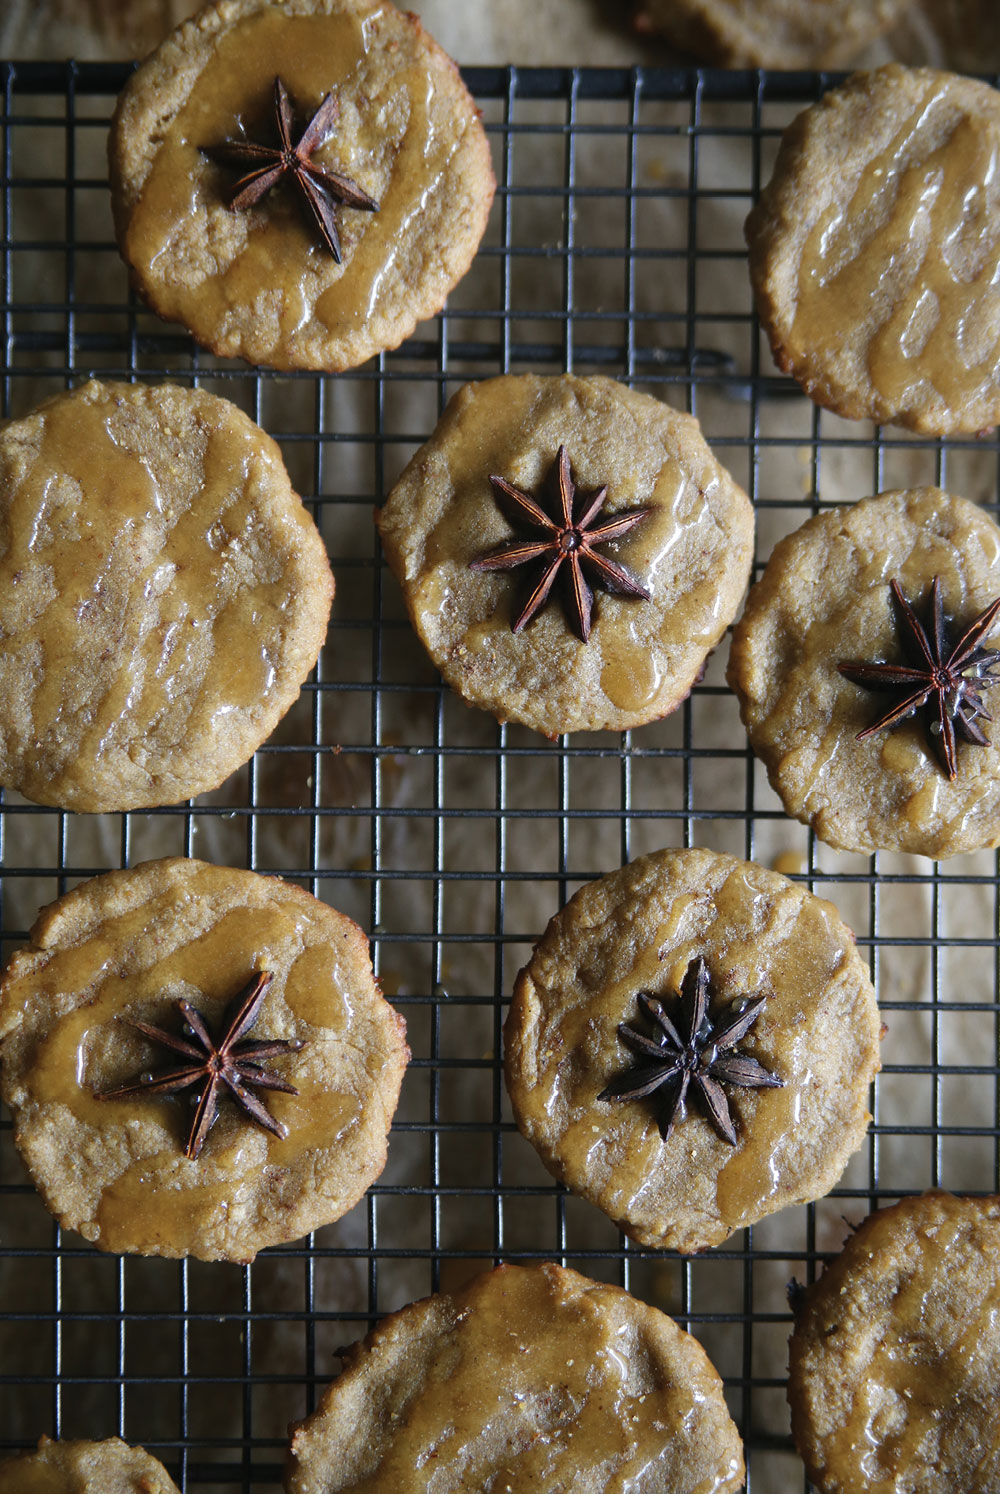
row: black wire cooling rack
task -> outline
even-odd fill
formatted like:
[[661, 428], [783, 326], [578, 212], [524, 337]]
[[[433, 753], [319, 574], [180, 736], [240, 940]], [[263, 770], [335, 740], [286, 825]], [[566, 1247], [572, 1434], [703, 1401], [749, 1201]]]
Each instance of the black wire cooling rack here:
[[[37, 808], [6, 792], [0, 807], [0, 888], [5, 956], [23, 940], [38, 908], [85, 876], [161, 854], [193, 854], [292, 878], [367, 928], [385, 990], [407, 1017], [413, 1057], [382, 1178], [345, 1220], [242, 1268], [103, 1256], [55, 1226], [22, 1173], [5, 1122], [0, 1189], [0, 1452], [29, 1446], [40, 1436], [122, 1436], [160, 1455], [185, 1491], [276, 1490], [289, 1421], [306, 1413], [337, 1366], [336, 1348], [362, 1335], [374, 1318], [434, 1289], [457, 1285], [494, 1260], [556, 1258], [667, 1309], [702, 1340], [720, 1371], [746, 1444], [752, 1494], [807, 1487], [789, 1436], [784, 1396], [789, 1278], [809, 1279], [869, 1207], [930, 1186], [995, 1191], [1000, 1153], [997, 857], [984, 853], [939, 865], [916, 858], [835, 854], [785, 818], [748, 751], [718, 653], [690, 700], [667, 721], [630, 733], [545, 740], [466, 708], [443, 688], [416, 644], [379, 555], [370, 513], [462, 381], [512, 370], [607, 372], [698, 414], [711, 444], [757, 504], [759, 566], [776, 539], [823, 505], [929, 481], [997, 507], [997, 440], [943, 442], [841, 421], [813, 406], [775, 371], [752, 314], [741, 225], [789, 118], [830, 83], [822, 76], [666, 71], [475, 69], [466, 73], [490, 132], [500, 190], [478, 260], [443, 312], [396, 351], [340, 377], [283, 376], [209, 358], [131, 299], [110, 230], [104, 157], [107, 122], [125, 67], [29, 65], [2, 70], [2, 414], [15, 415], [86, 375], [200, 383], [237, 401], [274, 435], [326, 538], [339, 587], [327, 649], [298, 704], [253, 761], [213, 795], [159, 812], [88, 818]], [[829, 1200], [777, 1215], [696, 1260], [632, 1247], [595, 1210], [556, 1187], [511, 1124], [499, 1064], [501, 1020], [514, 975], [548, 918], [580, 883], [648, 849], [695, 843], [774, 864], [837, 903], [870, 959], [887, 1028], [869, 1138]]]

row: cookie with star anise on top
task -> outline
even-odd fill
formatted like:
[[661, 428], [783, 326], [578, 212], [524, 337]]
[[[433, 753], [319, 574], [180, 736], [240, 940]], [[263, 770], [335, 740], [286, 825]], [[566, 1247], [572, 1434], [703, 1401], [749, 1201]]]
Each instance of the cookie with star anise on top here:
[[27, 945], [13, 955], [0, 981], [0, 1050], [3, 1097], [13, 1112], [15, 1141], [32, 1180], [59, 1221], [105, 1251], [246, 1262], [261, 1248], [289, 1241], [337, 1219], [357, 1201], [386, 1164], [387, 1135], [408, 1056], [403, 1019], [385, 1002], [374, 979], [365, 935], [351, 920], [292, 884], [250, 872], [170, 857], [85, 881], [38, 914]]
[[586, 885], [553, 917], [516, 982], [504, 1034], [505, 1074], [517, 1124], [554, 1176], [602, 1210], [642, 1245], [692, 1252], [711, 1246], [781, 1208], [824, 1196], [833, 1186], [867, 1132], [870, 1084], [878, 1068], [879, 1018], [868, 970], [835, 907], [769, 869], [703, 848], [654, 852]]
[[403, 591], [411, 621], [437, 669], [465, 701], [549, 735], [581, 730], [624, 730], [665, 716], [687, 696], [739, 605], [752, 560], [753, 520], [749, 499], [713, 456], [694, 419], [606, 377], [519, 375], [468, 384], [454, 396], [428, 442], [412, 458], [377, 517], [383, 548]]
[[977, 505], [933, 487], [884, 494], [821, 513], [777, 545], [734, 633], [728, 673], [753, 747], [789, 814], [812, 825], [820, 837], [836, 847], [867, 852], [881, 848], [943, 857], [1000, 844], [1000, 527]]
[[495, 188], [489, 145], [476, 107], [454, 65], [414, 17], [383, 0], [215, 0], [171, 34], [129, 79], [118, 102], [108, 144], [116, 236], [136, 290], [159, 316], [183, 324], [198, 342], [219, 355], [284, 369], [344, 370], [402, 342], [418, 323], [436, 313], [474, 258], [488, 218]]

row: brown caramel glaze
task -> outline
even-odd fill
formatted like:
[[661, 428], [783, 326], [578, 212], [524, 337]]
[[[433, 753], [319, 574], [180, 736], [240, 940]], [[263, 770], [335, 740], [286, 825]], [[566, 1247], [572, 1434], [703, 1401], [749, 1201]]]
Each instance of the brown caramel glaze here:
[[897, 697], [867, 691], [838, 674], [839, 661], [904, 660], [888, 587], [894, 577], [918, 611], [926, 602], [935, 576], [941, 576], [945, 613], [958, 624], [968, 623], [1000, 594], [1000, 528], [977, 505], [932, 487], [884, 494], [819, 514], [777, 545], [733, 635], [728, 672], [750, 740], [788, 814], [810, 824], [821, 838], [836, 847], [867, 852], [882, 848], [940, 857], [1000, 844], [1000, 686], [982, 691], [995, 722], [982, 725], [990, 745], [957, 744], [957, 779], [947, 780], [920, 715], [862, 741], [856, 739]]
[[[551, 921], [517, 980], [504, 1033], [506, 1078], [517, 1124], [555, 1176], [600, 1208], [640, 1244], [695, 1252], [781, 1208], [826, 1195], [866, 1133], [868, 1090], [878, 1062], [879, 1019], [871, 982], [850, 933], [831, 904], [755, 864], [704, 849], [649, 854], [583, 887]], [[715, 994], [713, 1014], [743, 999], [766, 995], [766, 1005], [740, 1048], [783, 1081], [782, 1089], [726, 1089], [738, 1137], [735, 1148], [719, 1135], [695, 1096], [665, 1142], [657, 1129], [658, 1095], [630, 1102], [601, 1101], [596, 1097], [631, 1060], [616, 1029], [637, 1019], [639, 990], [670, 1001], [689, 963], [705, 958]]]
[[1000, 1379], [1000, 1197], [962, 1198], [931, 1192], [870, 1215], [803, 1298], [790, 1344], [789, 1397], [795, 1441], [820, 1494], [896, 1494], [903, 1489], [935, 1494], [992, 1494], [1000, 1487], [1000, 1420], [996, 1392]]
[[233, 405], [198, 389], [89, 382], [0, 429], [0, 782], [41, 803], [85, 811], [123, 810], [172, 803], [212, 788], [248, 759], [295, 699], [325, 637], [333, 586], [323, 541], [291, 486], [275, 442]]
[[751, 273], [759, 309], [779, 365], [794, 375], [813, 399], [847, 417], [892, 421], [932, 435], [982, 431], [998, 423], [1000, 410], [1000, 95], [982, 83], [947, 73], [894, 66], [856, 75], [798, 118], [785, 134], [772, 179], [747, 221]]
[[[133, 75], [119, 102], [108, 147], [118, 240], [138, 290], [161, 316], [184, 323], [198, 340], [220, 354], [285, 368], [344, 369], [402, 341], [418, 321], [434, 313], [471, 262], [485, 226], [494, 189], [489, 150], [476, 110], [453, 65], [418, 24], [384, 0], [289, 0], [280, 7], [258, 0], [220, 0], [180, 27]], [[199, 148], [266, 129], [274, 76], [280, 75], [305, 122], [332, 89], [340, 103], [336, 129], [314, 154], [314, 163], [351, 177], [380, 204], [376, 214], [338, 207], [343, 262], [338, 266], [288, 188], [274, 191], [250, 211], [233, 211], [225, 199], [234, 175], [209, 161]]]
[[[33, 1180], [59, 1221], [107, 1251], [247, 1261], [265, 1246], [296, 1238], [346, 1213], [385, 1166], [386, 1138], [407, 1058], [403, 1021], [382, 998], [371, 970], [365, 935], [352, 921], [289, 883], [177, 857], [91, 879], [40, 913], [28, 947], [13, 956], [0, 984], [3, 1096], [14, 1112], [15, 1140]], [[164, 1053], [120, 1019], [130, 1016], [177, 1032], [176, 1000], [184, 996], [214, 1024], [253, 971], [274, 973], [253, 1037], [305, 1041], [301, 1051], [273, 1062], [299, 1094], [267, 1093], [264, 1103], [288, 1131], [283, 1140], [250, 1123], [237, 1107], [225, 1103], [197, 1161], [182, 1155], [188, 1113], [183, 1095], [96, 1100], [149, 1068], [168, 1067]]]
[[328, 1390], [316, 1412], [294, 1430], [285, 1485], [288, 1494], [447, 1494], [486, 1489], [522, 1494], [571, 1489], [577, 1494], [729, 1494], [743, 1486], [744, 1468], [739, 1437], [726, 1409], [721, 1381], [698, 1343], [665, 1315], [617, 1289], [551, 1264], [527, 1267], [503, 1266], [478, 1277], [460, 1292], [419, 1300], [383, 1321], [368, 1338], [347, 1352], [344, 1371]]
[[[739, 605], [752, 562], [753, 516], [748, 497], [713, 457], [695, 420], [605, 377], [520, 375], [467, 384], [453, 397], [430, 439], [413, 457], [377, 517], [386, 556], [402, 588], [412, 623], [441, 674], [467, 701], [551, 736], [568, 730], [623, 730], [663, 716], [685, 698]], [[606, 553], [630, 570], [651, 593], [648, 602], [596, 592], [590, 638], [586, 645], [575, 635], [556, 596], [519, 634], [510, 629], [524, 585], [523, 572], [474, 572], [469, 563], [510, 538], [513, 531], [494, 501], [488, 476], [496, 473], [527, 492], [545, 496], [559, 446], [566, 445], [578, 491], [609, 487], [601, 519], [629, 509], [650, 508], [652, 513]]]
[[162, 1463], [141, 1448], [133, 1448], [116, 1438], [99, 1441], [55, 1441], [42, 1437], [37, 1451], [0, 1460], [0, 1491], [4, 1494], [179, 1494]]

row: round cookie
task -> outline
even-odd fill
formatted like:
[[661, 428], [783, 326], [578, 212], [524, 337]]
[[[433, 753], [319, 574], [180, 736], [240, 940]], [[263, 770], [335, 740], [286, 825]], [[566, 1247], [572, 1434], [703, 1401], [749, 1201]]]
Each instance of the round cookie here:
[[665, 1315], [614, 1286], [599, 1284], [552, 1263], [525, 1267], [502, 1265], [454, 1293], [419, 1300], [385, 1319], [364, 1341], [345, 1352], [345, 1365], [314, 1413], [293, 1431], [285, 1484], [286, 1494], [324, 1494], [363, 1489], [370, 1494], [416, 1494], [432, 1486], [436, 1494], [475, 1490], [573, 1490], [575, 1494], [600, 1494], [615, 1488], [671, 1494], [731, 1494], [743, 1485], [744, 1467], [740, 1439], [726, 1407], [721, 1380], [699, 1344]]
[[[921, 713], [859, 741], [856, 734], [870, 728], [903, 694], [874, 694], [840, 674], [838, 664], [845, 661], [909, 661], [896, 618], [889, 582], [897, 579], [907, 601], [923, 616], [934, 578], [940, 576], [948, 637], [953, 639], [1000, 594], [1000, 528], [973, 503], [930, 487], [889, 493], [821, 513], [777, 545], [733, 635], [728, 672], [751, 743], [787, 813], [813, 826], [818, 837], [838, 848], [868, 852], [882, 847], [941, 858], [1000, 843], [1000, 727], [983, 719], [979, 725], [988, 745], [958, 741], [955, 779], [948, 779]], [[989, 710], [990, 691], [982, 689]]]
[[[420, 321], [434, 314], [469, 267], [485, 228], [495, 187], [489, 148], [476, 108], [455, 67], [414, 18], [379, 0], [218, 0], [178, 28], [141, 66], [124, 88], [112, 123], [109, 157], [116, 234], [136, 290], [161, 317], [183, 323], [198, 341], [217, 353], [279, 368], [347, 369], [403, 341]], [[279, 137], [272, 100], [277, 75], [288, 91], [295, 118], [288, 139], [294, 146], [328, 94], [335, 94], [335, 116], [316, 126], [317, 148], [306, 152], [308, 166], [348, 179], [346, 194], [315, 175], [302, 191], [290, 176], [255, 204], [229, 206], [232, 192], [256, 163], [220, 164], [213, 151], [230, 140], [274, 147]], [[306, 194], [331, 202], [341, 257], [339, 264], [307, 205]], [[354, 206], [354, 188], [378, 207]]]
[[981, 82], [951, 74], [893, 65], [856, 75], [797, 117], [783, 137], [772, 179], [746, 221], [750, 269], [757, 307], [779, 367], [792, 374], [813, 400], [845, 417], [895, 423], [933, 435], [989, 430], [1000, 418], [1000, 179], [994, 165], [1000, 145], [1000, 94]]
[[[248, 1262], [260, 1248], [292, 1240], [340, 1217], [360, 1198], [385, 1165], [387, 1136], [407, 1058], [403, 1020], [384, 1000], [373, 977], [365, 936], [355, 923], [290, 883], [192, 860], [169, 858], [88, 880], [42, 911], [31, 932], [31, 943], [12, 957], [0, 984], [0, 1050], [3, 1096], [13, 1111], [16, 1144], [35, 1185], [63, 1227], [76, 1229], [101, 1250]], [[292, 1044], [292, 1050], [266, 1060], [266, 1066], [296, 1093], [264, 1091], [259, 1098], [286, 1136], [272, 1135], [227, 1097], [196, 1159], [185, 1154], [191, 1088], [169, 1095], [108, 1096], [179, 1060], [133, 1026], [137, 1021], [183, 1037], [179, 1000], [188, 1000], [216, 1036], [223, 1030], [226, 1006], [257, 972], [271, 972], [271, 982], [249, 1040]]]
[[[748, 498], [713, 457], [695, 420], [605, 377], [521, 375], [466, 385], [453, 397], [428, 443], [413, 457], [377, 517], [386, 557], [402, 587], [412, 624], [445, 680], [469, 702], [550, 736], [570, 730], [624, 730], [664, 716], [686, 697], [739, 605], [752, 562], [753, 516]], [[554, 491], [561, 448], [576, 492], [575, 519], [605, 484], [608, 492], [594, 527], [649, 509], [644, 518], [601, 549], [648, 592], [648, 598], [618, 594], [619, 581], [606, 582], [593, 565], [586, 569], [589, 582], [612, 587], [595, 593], [589, 641], [582, 641], [565, 574], [558, 576], [545, 604], [517, 633], [511, 628], [544, 560], [513, 570], [478, 570], [471, 567], [517, 539], [539, 540], [538, 527], [513, 525], [495, 500], [494, 475], [525, 492], [552, 516], [560, 512]]]
[[161, 1463], [143, 1449], [131, 1447], [116, 1437], [100, 1441], [56, 1441], [43, 1437], [37, 1451], [0, 1460], [0, 1489], [5, 1494], [179, 1494], [176, 1486]]
[[249, 758], [292, 704], [324, 641], [334, 585], [323, 541], [288, 480], [277, 444], [231, 403], [198, 389], [89, 382], [0, 428], [0, 782], [37, 802], [80, 811], [125, 810], [173, 803], [214, 788]]
[[[711, 1246], [778, 1209], [826, 1195], [866, 1133], [868, 1088], [878, 1067], [879, 1018], [868, 972], [834, 907], [775, 873], [726, 855], [699, 849], [649, 854], [583, 887], [551, 921], [517, 980], [505, 1030], [505, 1074], [517, 1124], [554, 1176], [600, 1208], [639, 1244], [691, 1252]], [[710, 1067], [709, 1097], [720, 1089], [736, 1142], [727, 1139], [713, 1118], [703, 1087], [694, 1077], [666, 1138], [661, 1135], [678, 1091], [668, 1080], [645, 1097], [625, 1098], [624, 1086], [639, 1087], [657, 1065], [648, 1045], [640, 1054], [622, 1026], [655, 1041], [658, 1032], [639, 993], [661, 1004], [682, 1040], [687, 1036], [676, 994], [700, 958], [707, 966], [710, 1020], [720, 1052], [700, 1022], [701, 1075]], [[766, 998], [734, 1045], [717, 1040], [748, 1003]], [[743, 1088], [757, 1065], [781, 1086]]]
[[847, 63], [892, 25], [906, 7], [906, 0], [750, 0], [643, 0], [635, 22], [641, 31], [660, 31], [674, 46], [721, 66], [791, 69], [833, 67]]
[[1000, 1486], [1000, 1417], [997, 1401], [1000, 1367], [1000, 1198], [960, 1198], [931, 1192], [869, 1215], [796, 1308], [796, 1326], [790, 1342], [789, 1394], [794, 1439], [819, 1494], [894, 1494], [902, 1489], [934, 1494], [994, 1494]]

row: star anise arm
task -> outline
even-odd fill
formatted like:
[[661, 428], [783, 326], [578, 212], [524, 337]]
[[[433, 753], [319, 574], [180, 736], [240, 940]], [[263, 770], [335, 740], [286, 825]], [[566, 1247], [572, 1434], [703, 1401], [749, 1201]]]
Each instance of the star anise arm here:
[[712, 1044], [718, 1050], [735, 1046], [749, 1031], [765, 1007], [767, 998], [763, 996], [750, 1001], [742, 1011], [734, 1019], [712, 1036]]
[[648, 508], [628, 511], [611, 517], [603, 523], [589, 527], [582, 522], [579, 527], [587, 529], [587, 543], [591, 546], [610, 542], [623, 536], [634, 528], [654, 511]]
[[617, 594], [635, 597], [648, 600], [651, 594], [629, 571], [609, 558], [596, 553], [589, 546], [581, 551], [581, 563], [594, 567], [600, 574], [606, 589]]
[[123, 1019], [127, 1024], [153, 1041], [166, 1047], [192, 1060], [197, 1064], [202, 1063], [205, 1055], [203, 1050], [183, 1037], [168, 1032], [158, 1027], [133, 1018], [125, 1017]]
[[232, 187], [228, 199], [228, 206], [238, 210], [244, 210], [255, 205], [280, 181], [284, 174], [284, 168], [279, 164], [261, 168], [240, 178]]
[[[959, 712], [954, 721], [955, 729], [965, 740], [980, 746], [988, 746], [990, 741], [979, 726], [977, 721]], [[979, 719], [992, 722], [993, 717], [984, 710], [980, 709], [977, 714]]]
[[682, 1025], [681, 1032], [685, 1042], [690, 1043], [694, 1040], [704, 1021], [708, 1007], [708, 989], [709, 983], [707, 967], [703, 957], [688, 965], [681, 984], [681, 1011]]
[[593, 601], [593, 593], [584, 575], [579, 551], [570, 553], [567, 574], [568, 604], [577, 634], [585, 644], [588, 641], [591, 629], [591, 621]]
[[275, 1119], [257, 1097], [234, 1075], [223, 1073], [220, 1077], [242, 1108], [246, 1110], [261, 1127], [281, 1138], [285, 1138], [288, 1133], [287, 1127]]
[[873, 690], [886, 689], [897, 689], [910, 685], [922, 685], [926, 694], [932, 689], [927, 671], [909, 666], [878, 662], [873, 663], [842, 661], [837, 666], [838, 672], [853, 682]]
[[149, 1079], [126, 1084], [111, 1090], [95, 1093], [94, 1098], [98, 1100], [109, 1100], [127, 1098], [142, 1095], [174, 1093], [187, 1088], [198, 1081], [203, 1071], [200, 1066], [196, 1068], [187, 1066], [166, 1071], [158, 1075], [151, 1075]]
[[206, 1138], [218, 1115], [218, 1098], [219, 1078], [214, 1074], [206, 1074], [205, 1082], [196, 1104], [187, 1140], [184, 1149], [184, 1155], [191, 1160], [196, 1160], [200, 1154]]
[[294, 173], [295, 181], [328, 249], [338, 265], [342, 262], [342, 252], [334, 205], [326, 191], [321, 188], [308, 168], [302, 167]]
[[971, 623], [950, 653], [946, 661], [946, 669], [960, 671], [963, 663], [968, 664], [985, 639], [990, 635], [1000, 616], [1000, 596], [995, 601], [982, 611]]
[[723, 1137], [732, 1145], [736, 1144], [737, 1136], [725, 1094], [720, 1085], [705, 1071], [697, 1070], [693, 1076], [705, 1101], [711, 1120]]
[[[273, 979], [273, 971], [258, 971], [237, 994], [227, 1008], [224, 1018], [224, 1036], [219, 1045], [219, 1053], [231, 1054], [235, 1046], [254, 1023]], [[182, 1002], [182, 1009], [187, 1004]]]
[[665, 1066], [662, 1062], [657, 1064], [643, 1064], [625, 1071], [611, 1080], [606, 1088], [597, 1096], [598, 1100], [626, 1100], [643, 1098], [653, 1093], [672, 1077], [680, 1072], [681, 1066], [679, 1062]]
[[691, 1075], [687, 1069], [681, 1069], [679, 1079], [672, 1091], [666, 1095], [657, 1119], [661, 1138], [665, 1141], [669, 1138], [676, 1120], [684, 1115], [686, 1098]]
[[562, 529], [570, 529], [574, 526], [573, 512], [575, 489], [572, 481], [568, 451], [565, 445], [560, 445], [557, 454], [558, 487], [562, 525]]
[[540, 540], [509, 544], [498, 550], [470, 562], [469, 568], [476, 571], [508, 570], [551, 553], [552, 546], [548, 541]]
[[929, 687], [913, 693], [883, 715], [873, 725], [857, 734], [857, 741], [864, 740], [885, 728], [893, 726], [909, 716], [926, 702], [931, 692]]
[[273, 93], [275, 117], [282, 151], [286, 153], [293, 152], [292, 134], [294, 123], [294, 114], [288, 92], [280, 77], [275, 76]]
[[330, 91], [325, 96], [306, 127], [296, 147], [296, 152], [303, 160], [308, 160], [330, 134], [339, 115], [339, 99], [334, 91]]
[[606, 500], [607, 492], [606, 484], [588, 497], [581, 495], [581, 512], [573, 519], [574, 527], [580, 530], [588, 530], [590, 526]]
[[[661, 1062], [669, 1062], [672, 1056], [670, 1048], [657, 1042], [638, 1030], [622, 1022], [617, 1029], [620, 1040], [637, 1055], [657, 1059]], [[679, 1038], [673, 1046], [679, 1052], [682, 1046]]]
[[361, 188], [359, 184], [350, 178], [327, 168], [320, 169], [313, 167], [310, 172], [313, 181], [323, 189], [328, 191], [345, 206], [376, 212], [379, 210], [379, 203]]
[[512, 623], [512, 632], [519, 633], [544, 605], [563, 561], [563, 554], [560, 552], [549, 562], [538, 578], [527, 599]]
[[558, 533], [559, 527], [536, 501], [529, 495], [499, 476], [490, 475], [489, 479], [497, 505], [513, 523], [526, 523], [553, 536]]
[[[933, 670], [937, 662], [930, 640], [923, 626], [905, 597], [898, 582], [895, 578], [889, 583], [896, 608], [901, 640], [905, 651], [914, 665]], [[936, 588], [938, 578], [934, 578]]]
[[279, 1076], [263, 1069], [259, 1069], [253, 1065], [248, 1066], [240, 1065], [236, 1071], [242, 1083], [265, 1089], [278, 1091], [295, 1095], [299, 1093], [299, 1089]]
[[784, 1087], [784, 1081], [769, 1071], [755, 1059], [748, 1055], [727, 1054], [716, 1058], [709, 1067], [710, 1074], [717, 1079], [750, 1088], [777, 1088]]
[[638, 995], [638, 1003], [647, 1016], [658, 1026], [672, 1046], [678, 1050], [682, 1049], [684, 1044], [674, 1024], [667, 1013], [662, 1003], [648, 992], [640, 991]]
[[239, 1066], [246, 1063], [257, 1064], [263, 1058], [299, 1051], [305, 1046], [304, 1040], [273, 1039], [258, 1041], [254, 1040], [242, 1042], [229, 1051], [230, 1059]]
[[937, 694], [937, 721], [933, 724], [940, 729], [932, 734], [938, 736], [940, 754], [943, 759], [949, 780], [954, 780], [957, 775], [957, 758], [955, 729], [953, 719], [945, 703], [944, 692], [939, 690]]

